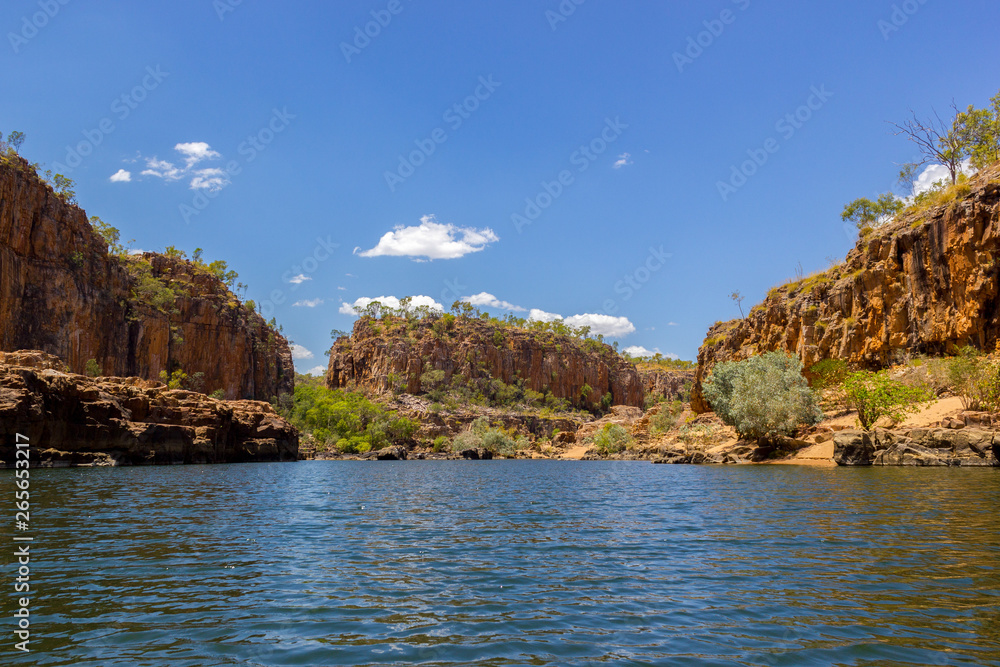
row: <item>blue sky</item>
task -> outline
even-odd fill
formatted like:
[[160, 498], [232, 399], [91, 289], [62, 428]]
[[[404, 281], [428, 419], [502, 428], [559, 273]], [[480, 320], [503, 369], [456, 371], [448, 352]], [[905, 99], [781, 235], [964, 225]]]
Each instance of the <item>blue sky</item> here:
[[[526, 314], [557, 314], [620, 336], [621, 343], [693, 359], [709, 325], [739, 315], [727, 294], [740, 289], [748, 307], [802, 266], [806, 274], [842, 257], [854, 242], [838, 217], [845, 202], [892, 188], [898, 164], [915, 156], [906, 141], [889, 133], [886, 121], [972, 103], [982, 107], [1000, 86], [999, 5], [987, 0], [952, 3], [930, 0], [812, 3], [747, 0], [688, 3], [490, 0], [472, 3], [384, 0], [358, 2], [193, 0], [158, 3], [7, 0], [0, 9], [4, 41], [0, 48], [0, 131], [24, 130], [23, 155], [75, 178], [80, 204], [147, 250], [204, 248], [206, 259], [226, 259], [257, 302], [299, 347], [299, 370], [325, 365], [330, 330], [351, 328], [350, 305], [365, 297], [423, 295], [447, 307], [458, 297], [488, 294]], [[731, 180], [733, 168], [756, 156], [751, 177]]]

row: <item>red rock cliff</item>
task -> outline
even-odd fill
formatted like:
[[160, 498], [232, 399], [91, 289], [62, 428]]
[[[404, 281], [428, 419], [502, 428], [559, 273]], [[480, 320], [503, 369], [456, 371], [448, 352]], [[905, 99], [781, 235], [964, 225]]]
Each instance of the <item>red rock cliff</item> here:
[[[12, 158], [0, 162], [0, 351], [38, 349], [65, 359], [71, 372], [84, 373], [88, 359], [96, 359], [102, 374], [158, 379], [161, 371], [180, 369], [189, 374], [203, 373], [205, 393], [223, 389], [227, 398], [267, 400], [293, 389], [294, 375], [289, 345], [257, 314], [244, 307], [212, 272], [186, 261], [150, 254], [137, 258], [121, 258], [108, 253], [107, 244], [95, 233], [82, 209], [64, 202], [22, 159]], [[170, 290], [169, 302], [151, 303], [143, 289], [149, 285]]]
[[968, 344], [990, 351], [996, 347], [1000, 331], [1000, 165], [972, 177], [965, 193], [951, 203], [918, 213], [904, 214], [896, 221], [861, 238], [842, 263], [825, 272], [773, 289], [763, 303], [753, 308], [745, 319], [714, 325], [699, 352], [697, 376], [691, 403], [696, 412], [709, 410], [699, 387], [714, 363], [742, 359], [776, 349], [798, 353], [807, 368], [825, 358], [836, 358], [871, 367], [885, 366], [901, 353], [944, 354]]
[[[643, 406], [644, 386], [636, 369], [609, 346], [565, 336], [500, 326], [476, 319], [459, 317], [446, 327], [447, 318], [407, 321], [401, 318], [378, 320], [363, 318], [356, 322], [352, 336], [338, 341], [331, 351], [327, 380], [330, 388], [352, 387], [375, 393], [388, 392], [394, 379], [410, 394], [422, 392], [420, 376], [430, 370], [444, 371], [448, 382], [456, 375], [472, 378], [491, 377], [510, 385], [522, 378], [527, 388], [540, 393], [548, 392], [577, 406], [594, 407], [610, 392], [613, 405]], [[580, 400], [585, 386], [592, 388], [586, 400]]]

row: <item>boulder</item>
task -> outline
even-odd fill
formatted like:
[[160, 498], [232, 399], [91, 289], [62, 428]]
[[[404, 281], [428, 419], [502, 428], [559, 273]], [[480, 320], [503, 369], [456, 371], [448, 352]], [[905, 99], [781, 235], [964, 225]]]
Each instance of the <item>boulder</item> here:
[[869, 433], [861, 431], [848, 430], [839, 432], [834, 436], [834, 461], [840, 466], [867, 466], [872, 464], [875, 452], [875, 448]]
[[376, 452], [375, 459], [381, 461], [398, 461], [407, 460], [407, 452], [406, 448], [399, 445], [395, 445], [381, 449]]

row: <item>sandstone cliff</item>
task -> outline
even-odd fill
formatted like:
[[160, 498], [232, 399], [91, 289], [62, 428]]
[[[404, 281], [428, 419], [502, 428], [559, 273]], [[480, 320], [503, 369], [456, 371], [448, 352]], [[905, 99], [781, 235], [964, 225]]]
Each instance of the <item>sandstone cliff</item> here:
[[745, 319], [718, 324], [711, 328], [699, 353], [697, 377], [692, 394], [692, 407], [701, 413], [710, 409], [701, 394], [700, 384], [714, 364], [721, 361], [742, 359], [776, 349], [798, 353], [807, 368], [822, 359], [835, 358], [870, 367], [885, 366], [903, 352], [943, 354], [967, 344], [986, 350], [995, 349], [1000, 331], [1000, 166], [995, 166], [971, 179], [966, 192], [952, 203], [918, 213], [903, 215], [896, 221], [862, 237], [841, 264], [825, 272], [773, 289], [762, 304], [754, 307]]
[[261, 461], [295, 461], [298, 454], [298, 431], [278, 416], [268, 403], [249, 401], [219, 401], [194, 392], [170, 390], [162, 384], [135, 378], [90, 378], [63, 372], [64, 361], [40, 351], [0, 352], [0, 465], [14, 466], [14, 444], [17, 433], [29, 440], [31, 467], [91, 465], [141, 465], [187, 463], [227, 463]]
[[[600, 404], [603, 397], [610, 394], [611, 405], [643, 406], [644, 387], [636, 368], [607, 345], [565, 336], [495, 325], [478, 319], [443, 317], [409, 321], [396, 317], [379, 320], [364, 318], [358, 320], [350, 337], [339, 340], [331, 350], [327, 381], [329, 388], [353, 388], [373, 393], [387, 393], [398, 383], [397, 388], [416, 395], [428, 389], [421, 386], [421, 376], [430, 370], [444, 371], [446, 383], [494, 379], [511, 385], [522, 379], [529, 390], [568, 400], [573, 406], [591, 408]], [[586, 386], [591, 389], [584, 397]]]
[[[243, 306], [214, 274], [192, 263], [149, 253], [141, 258], [123, 258], [108, 253], [108, 245], [95, 233], [82, 209], [66, 203], [19, 157], [0, 161], [0, 350], [39, 349], [64, 359], [71, 371], [83, 374], [88, 360], [95, 359], [103, 374], [158, 379], [160, 372], [181, 369], [190, 375], [202, 372], [204, 392], [224, 391], [227, 398], [268, 399], [293, 391], [294, 374], [289, 346], [260, 316]], [[151, 285], [171, 298], [154, 302], [147, 298]]]

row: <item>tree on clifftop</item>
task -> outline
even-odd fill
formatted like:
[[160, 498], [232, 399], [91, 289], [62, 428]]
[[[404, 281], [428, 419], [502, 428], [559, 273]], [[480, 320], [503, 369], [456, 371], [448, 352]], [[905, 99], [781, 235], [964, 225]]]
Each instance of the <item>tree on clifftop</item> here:
[[898, 136], [902, 135], [917, 146], [921, 159], [904, 167], [916, 168], [928, 164], [941, 164], [948, 169], [952, 186], [956, 183], [963, 162], [968, 156], [968, 145], [963, 136], [957, 122], [959, 113], [955, 107], [956, 116], [950, 130], [935, 112], [933, 120], [921, 120], [911, 111], [912, 118], [901, 123], [891, 123], [896, 130], [894, 134]]
[[855, 222], [859, 229], [867, 227], [879, 227], [904, 208], [904, 202], [891, 193], [881, 194], [875, 201], [865, 198], [859, 198], [846, 205], [842, 214], [842, 220]]

